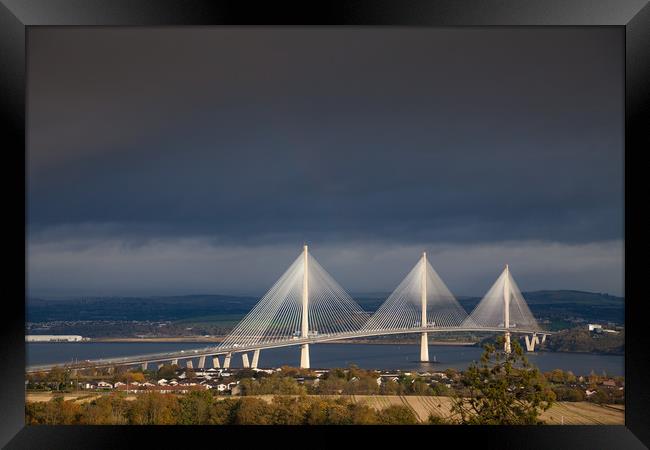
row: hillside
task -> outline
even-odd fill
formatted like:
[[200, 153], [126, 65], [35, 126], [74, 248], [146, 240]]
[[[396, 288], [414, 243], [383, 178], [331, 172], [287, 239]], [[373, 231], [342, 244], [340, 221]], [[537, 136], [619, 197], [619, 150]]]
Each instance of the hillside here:
[[[30, 298], [27, 304], [27, 321], [32, 322], [59, 321], [162, 321], [173, 321], [221, 316], [237, 317], [246, 314], [257, 302], [259, 298], [221, 295], [190, 295], [186, 296], [144, 297], [81, 298], [62, 300], [53, 300]], [[567, 290], [555, 291], [524, 292], [531, 310], [538, 319], [567, 320], [571, 318], [580, 318], [585, 320], [623, 322], [624, 314], [624, 299], [606, 294]], [[377, 296], [355, 295], [355, 298], [364, 310], [374, 312], [385, 299]], [[460, 297], [459, 302], [469, 312], [479, 303], [480, 297]]]

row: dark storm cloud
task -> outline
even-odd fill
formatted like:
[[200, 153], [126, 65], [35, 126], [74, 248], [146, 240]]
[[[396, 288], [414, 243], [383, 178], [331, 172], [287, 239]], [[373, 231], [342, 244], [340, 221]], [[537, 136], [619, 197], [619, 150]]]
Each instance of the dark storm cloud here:
[[56, 29], [41, 28], [29, 30], [28, 206], [30, 241], [39, 245], [80, 235], [96, 240], [119, 239], [137, 247], [160, 237], [181, 239], [198, 235], [212, 245], [270, 245], [308, 241], [336, 246], [349, 242], [382, 242], [405, 246], [431, 244], [477, 245], [508, 241], [584, 244], [622, 240], [623, 196], [623, 112], [622, 31], [617, 29], [355, 29], [345, 28], [295, 29]]

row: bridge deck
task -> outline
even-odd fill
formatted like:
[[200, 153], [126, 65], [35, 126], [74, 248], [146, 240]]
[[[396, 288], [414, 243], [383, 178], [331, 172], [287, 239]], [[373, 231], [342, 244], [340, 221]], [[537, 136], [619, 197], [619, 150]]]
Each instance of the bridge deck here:
[[[248, 346], [214, 347], [208, 347], [201, 349], [160, 353], [123, 357], [88, 360], [72, 365], [66, 365], [66, 367], [80, 369], [93, 367], [98, 368], [170, 361], [176, 359], [181, 360], [205, 356], [213, 356], [254, 351], [258, 350], [324, 342], [375, 336], [405, 334], [451, 332], [494, 332], [503, 333], [508, 331], [512, 334], [526, 334], [551, 335], [555, 333], [546, 331], [511, 328], [507, 330], [503, 328], [471, 327], [419, 327], [421, 328], [378, 330], [361, 330], [354, 332], [323, 335], [272, 342], [252, 344]], [[61, 363], [26, 367], [28, 373], [51, 370], [51, 367], [65, 365]]]

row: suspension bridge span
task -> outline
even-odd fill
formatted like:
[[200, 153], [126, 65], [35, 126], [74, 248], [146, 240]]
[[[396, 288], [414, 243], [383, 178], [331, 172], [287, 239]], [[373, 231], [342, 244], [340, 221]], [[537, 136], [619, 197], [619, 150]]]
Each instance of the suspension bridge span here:
[[[527, 351], [532, 351], [552, 333], [541, 329], [527, 305], [507, 266], [471, 313], [467, 314], [430, 264], [425, 253], [392, 293], [372, 315], [364, 311], [312, 256], [305, 244], [303, 251], [255, 306], [219, 345], [192, 350], [90, 360], [64, 365], [72, 369], [141, 366], [146, 369], [149, 364], [178, 363], [184, 360], [187, 367], [193, 367], [193, 360], [198, 358], [198, 368], [206, 367], [206, 358], [211, 358], [213, 367], [229, 368], [234, 354], [241, 354], [243, 367], [257, 368], [261, 351], [265, 349], [300, 345], [300, 368], [310, 368], [309, 346], [317, 343], [374, 336], [406, 334], [420, 334], [420, 361], [429, 362], [428, 339], [429, 333], [470, 332], [490, 332], [504, 334], [504, 351], [511, 352], [511, 334], [524, 334]], [[28, 366], [27, 372], [48, 371], [55, 365]]]

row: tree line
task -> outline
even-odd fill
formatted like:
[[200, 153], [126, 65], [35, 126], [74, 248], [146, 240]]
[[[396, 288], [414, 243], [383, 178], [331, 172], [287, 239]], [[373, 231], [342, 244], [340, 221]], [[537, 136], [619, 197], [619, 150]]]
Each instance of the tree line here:
[[149, 393], [137, 396], [134, 400], [126, 400], [122, 395], [110, 394], [86, 403], [79, 403], [59, 397], [47, 402], [26, 403], [26, 424], [31, 425], [74, 425], [272, 425], [364, 425], [415, 424], [419, 422], [411, 409], [402, 405], [393, 405], [378, 411], [366, 405], [355, 403], [343, 397], [335, 398], [296, 396], [275, 396], [268, 402], [262, 398], [250, 397], [217, 399], [208, 391], [178, 396], [155, 393]]

